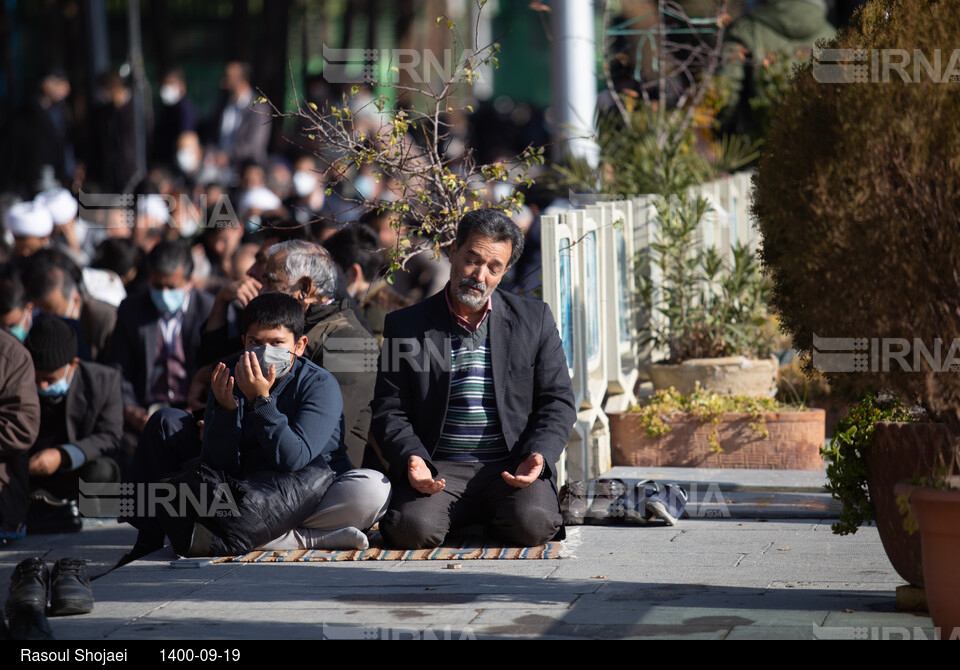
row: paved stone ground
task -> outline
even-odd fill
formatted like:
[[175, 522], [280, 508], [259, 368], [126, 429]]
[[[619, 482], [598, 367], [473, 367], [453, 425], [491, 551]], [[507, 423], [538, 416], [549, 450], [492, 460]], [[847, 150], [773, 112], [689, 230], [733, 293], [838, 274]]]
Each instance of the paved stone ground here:
[[[57, 639], [302, 639], [429, 636], [460, 637], [790, 639], [879, 637], [893, 629], [893, 636], [933, 636], [930, 618], [894, 611], [894, 589], [902, 583], [887, 561], [874, 528], [863, 528], [854, 537], [834, 537], [827, 522], [694, 519], [673, 528], [580, 527], [571, 530], [562, 560], [461, 561], [459, 570], [442, 561], [287, 564], [227, 564], [177, 568], [169, 549], [93, 581], [97, 604], [92, 614], [50, 620]], [[92, 558], [94, 573], [123, 553], [133, 533], [119, 526], [103, 526], [65, 537], [67, 542], [47, 556], [53, 559], [67, 554]], [[32, 550], [23, 546], [2, 556], [3, 575]]]
[[[840, 639], [933, 637], [932, 621], [926, 616], [894, 611], [894, 589], [902, 583], [886, 559], [875, 528], [866, 526], [853, 536], [839, 537], [830, 533], [830, 518], [686, 518], [676, 527], [572, 527], [561, 559], [512, 561], [437, 561], [283, 564], [198, 564], [177, 559], [169, 548], [94, 580], [95, 610], [90, 614], [50, 620], [57, 639], [110, 640], [149, 639], [348, 639], [414, 637], [461, 638]], [[134, 531], [111, 522], [96, 522], [79, 534], [25, 538], [0, 553], [0, 581], [25, 557], [44, 554], [50, 561], [66, 556], [88, 558], [94, 575], [103, 572], [133, 544]], [[738, 490], [753, 495], [764, 486], [722, 474], [733, 500]], [[782, 495], [810, 494], [807, 488], [780, 482]], [[767, 501], [756, 510], [756, 517], [766, 517]]]

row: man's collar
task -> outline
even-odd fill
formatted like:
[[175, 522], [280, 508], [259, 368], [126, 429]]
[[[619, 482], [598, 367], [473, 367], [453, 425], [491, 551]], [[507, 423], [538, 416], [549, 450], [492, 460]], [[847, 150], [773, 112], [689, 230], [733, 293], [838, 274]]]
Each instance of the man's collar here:
[[469, 320], [463, 317], [456, 312], [450, 298], [449, 292], [451, 289], [451, 285], [449, 281], [443, 290], [449, 312], [461, 326], [470, 332], [476, 332], [480, 326], [492, 310], [492, 301], [493, 293], [489, 296], [483, 313], [476, 325], [472, 325]]

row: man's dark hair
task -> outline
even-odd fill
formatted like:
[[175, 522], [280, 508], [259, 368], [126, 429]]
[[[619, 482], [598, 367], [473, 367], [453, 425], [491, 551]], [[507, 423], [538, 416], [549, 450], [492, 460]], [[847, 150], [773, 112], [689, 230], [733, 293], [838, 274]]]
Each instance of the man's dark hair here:
[[190, 249], [186, 243], [179, 240], [163, 240], [154, 247], [149, 254], [147, 264], [149, 272], [156, 272], [163, 275], [172, 275], [182, 266], [184, 277], [189, 278], [192, 274], [194, 266]]
[[276, 328], [283, 327], [292, 332], [296, 341], [304, 334], [305, 326], [305, 318], [303, 308], [299, 302], [291, 296], [277, 292], [269, 292], [258, 296], [248, 303], [241, 316], [241, 334], [245, 335], [252, 324]]
[[30, 262], [24, 265], [22, 269], [21, 279], [27, 296], [30, 301], [36, 302], [44, 299], [55, 291], [59, 291], [63, 297], [68, 299], [72, 297], [78, 288], [78, 284], [72, 273], [44, 258], [35, 259], [31, 257]]
[[324, 242], [323, 246], [327, 249], [334, 261], [344, 272], [354, 264], [359, 264], [365, 281], [371, 281], [383, 265], [383, 259], [380, 249], [380, 241], [375, 231], [367, 225], [358, 223], [349, 225], [335, 233]]
[[15, 310], [24, 308], [27, 302], [26, 293], [23, 285], [15, 271], [12, 267], [7, 266], [0, 269], [0, 315], [5, 315]]
[[524, 246], [523, 234], [519, 227], [500, 209], [476, 209], [468, 212], [462, 217], [457, 229], [456, 239], [457, 247], [461, 248], [466, 242], [471, 233], [475, 232], [479, 235], [489, 238], [496, 242], [510, 241], [512, 245], [511, 255], [508, 264], [512, 267], [522, 254]]
[[132, 269], [138, 267], [140, 256], [140, 249], [132, 240], [123, 238], [109, 238], [104, 240], [97, 246], [95, 254], [91, 264], [91, 268], [114, 271], [118, 276], [123, 277]]

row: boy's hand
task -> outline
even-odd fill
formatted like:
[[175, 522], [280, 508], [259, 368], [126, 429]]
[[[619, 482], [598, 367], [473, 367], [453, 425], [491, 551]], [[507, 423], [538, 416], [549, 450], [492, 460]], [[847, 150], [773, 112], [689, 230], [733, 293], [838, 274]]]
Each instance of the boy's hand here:
[[276, 369], [274, 365], [270, 366], [268, 377], [263, 376], [257, 356], [252, 352], [245, 352], [239, 360], [235, 370], [236, 376], [236, 382], [241, 391], [248, 401], [253, 402], [256, 398], [269, 396], [271, 389], [276, 378]]
[[234, 379], [229, 373], [229, 369], [221, 361], [214, 370], [212, 380], [212, 387], [214, 395], [220, 407], [225, 410], [230, 411], [237, 409], [238, 405], [233, 393]]

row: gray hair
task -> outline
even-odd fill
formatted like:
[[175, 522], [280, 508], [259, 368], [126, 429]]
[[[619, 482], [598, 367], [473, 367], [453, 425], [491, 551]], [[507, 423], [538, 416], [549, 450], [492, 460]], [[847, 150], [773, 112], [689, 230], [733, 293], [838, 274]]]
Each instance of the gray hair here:
[[321, 245], [301, 240], [289, 240], [272, 246], [265, 252], [265, 257], [270, 258], [277, 254], [285, 254], [285, 271], [290, 281], [296, 281], [305, 276], [309, 277], [322, 299], [335, 298], [337, 286], [337, 270], [327, 251]]

